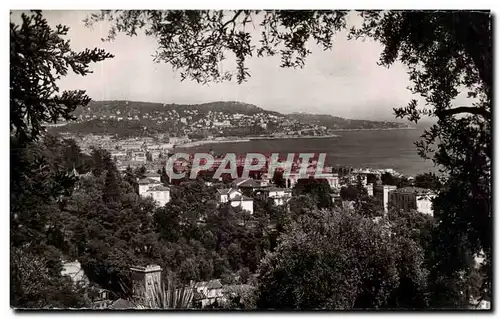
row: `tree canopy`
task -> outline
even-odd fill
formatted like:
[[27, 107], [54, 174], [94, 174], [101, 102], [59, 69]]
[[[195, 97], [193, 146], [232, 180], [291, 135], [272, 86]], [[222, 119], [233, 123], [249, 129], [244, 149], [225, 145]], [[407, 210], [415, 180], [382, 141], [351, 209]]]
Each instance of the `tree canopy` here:
[[[333, 35], [347, 29], [350, 39], [370, 38], [381, 44], [380, 65], [389, 67], [397, 62], [407, 67], [411, 92], [423, 98], [425, 104], [422, 109], [414, 98], [405, 106], [393, 108], [396, 116], [417, 122], [425, 115], [437, 119], [416, 143], [419, 154], [425, 158], [431, 158], [448, 179], [435, 204], [436, 216], [443, 221], [440, 225], [441, 232], [453, 238], [460, 237], [476, 252], [483, 250], [491, 261], [492, 226], [491, 222], [492, 88], [492, 19], [490, 11], [397, 11], [360, 11], [356, 12], [307, 10], [295, 11], [268, 10], [260, 11], [245, 10], [227, 11], [155, 11], [137, 10], [133, 11], [105, 11], [89, 16], [88, 24], [103, 20], [111, 22], [110, 40], [119, 32], [134, 36], [141, 30], [157, 39], [158, 45], [155, 61], [168, 63], [181, 72], [181, 78], [203, 83], [230, 80], [235, 76], [239, 83], [249, 78], [251, 70], [246, 67], [248, 58], [279, 55], [281, 59], [280, 67], [302, 67], [311, 51], [307, 49], [310, 42], [315, 42], [324, 49], [331, 49], [334, 44]], [[236, 69], [221, 72], [220, 63], [229, 55], [236, 59]], [[454, 105], [460, 93], [468, 97], [468, 105]], [[352, 14], [361, 17], [361, 24], [350, 23]], [[258, 29], [258, 36], [251, 32]]]
[[20, 24], [10, 21], [10, 130], [11, 136], [10, 155], [11, 277], [11, 304], [15, 307], [76, 307], [88, 305], [81, 290], [74, 286], [70, 279], [61, 275], [62, 266], [61, 261], [70, 250], [65, 235], [64, 212], [65, 200], [72, 192], [77, 178], [69, 172], [74, 169], [87, 172], [92, 159], [82, 154], [74, 141], [62, 140], [45, 135], [43, 141], [39, 140], [44, 130], [44, 124], [72, 118], [71, 113], [77, 106], [85, 106], [91, 99], [82, 91], [65, 91], [60, 93], [56, 82], [70, 70], [76, 74], [84, 76], [91, 73], [89, 64], [113, 57], [100, 49], [87, 49], [81, 52], [76, 52], [71, 49], [69, 40], [64, 39], [69, 29], [64, 26], [58, 25], [55, 30], [50, 27], [40, 11], [20, 15]]
[[[391, 236], [392, 227], [387, 221], [376, 222], [353, 212], [322, 210], [302, 217], [300, 222], [293, 222], [287, 232], [280, 235], [278, 247], [263, 260], [260, 266], [260, 282], [257, 306], [261, 309], [353, 309], [382, 308], [396, 305], [406, 307], [423, 307], [428, 303], [425, 296], [428, 272], [425, 268], [423, 251], [417, 243], [408, 238]], [[401, 287], [404, 282], [407, 286]]]
[[30, 14], [22, 13], [20, 26], [11, 21], [10, 26], [10, 117], [11, 133], [15, 134], [22, 141], [29, 141], [37, 138], [43, 129], [43, 123], [55, 123], [61, 119], [73, 119], [71, 113], [79, 106], [86, 106], [90, 101], [84, 90], [66, 91], [59, 94], [59, 88], [56, 82], [62, 77], [67, 75], [69, 69], [76, 74], [84, 76], [92, 72], [89, 67], [91, 63], [102, 61], [114, 56], [101, 49], [87, 49], [81, 52], [76, 52], [71, 49], [69, 40], [64, 39], [70, 28], [58, 24], [55, 30], [51, 28], [39, 10]]

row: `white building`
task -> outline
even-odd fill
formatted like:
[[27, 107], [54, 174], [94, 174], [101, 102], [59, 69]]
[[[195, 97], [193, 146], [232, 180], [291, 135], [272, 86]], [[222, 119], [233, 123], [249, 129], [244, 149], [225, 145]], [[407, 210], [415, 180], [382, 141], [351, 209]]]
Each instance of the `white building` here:
[[252, 215], [254, 210], [253, 207], [253, 198], [243, 195], [241, 191], [232, 188], [230, 189], [218, 189], [219, 201], [221, 203], [225, 203], [229, 202], [232, 207], [242, 207], [240, 208], [247, 211]]
[[285, 204], [291, 199], [292, 195], [292, 190], [290, 189], [284, 188], [270, 187], [268, 191], [269, 191], [268, 198], [269, 198], [273, 199], [275, 205], [277, 206], [281, 206]]
[[369, 183], [369, 185], [368, 183], [366, 187], [368, 195], [369, 196], [374, 196], [374, 187], [373, 183]]
[[152, 160], [153, 161], [154, 161], [159, 158], [162, 152], [160, 151], [162, 150], [151, 150], [150, 152]]
[[70, 277], [73, 282], [77, 284], [89, 285], [89, 281], [83, 270], [79, 261], [76, 260], [72, 262], [63, 262], [62, 264], [63, 268], [61, 272], [61, 275]]
[[161, 175], [156, 172], [147, 172], [145, 175], [146, 178], [149, 178], [155, 180], [159, 182], [161, 182]]
[[166, 205], [170, 200], [170, 188], [167, 187], [162, 185], [156, 185], [151, 187], [145, 192], [145, 196], [147, 196], [152, 197], [154, 201], [158, 203], [161, 207], [162, 206]]
[[136, 161], [146, 163], [147, 160], [146, 153], [141, 151], [142, 152], [133, 152], [132, 155], [133, 160]]
[[388, 212], [389, 194], [391, 192], [397, 189], [397, 186], [389, 185], [377, 185], [373, 187], [373, 196], [378, 198], [383, 204], [385, 214], [386, 213]]
[[145, 196], [147, 191], [149, 188], [154, 186], [161, 185], [161, 182], [151, 178], [143, 178], [138, 181], [139, 189], [139, 195], [141, 196]]
[[325, 178], [327, 181], [330, 187], [331, 188], [333, 189], [340, 188], [340, 185], [339, 178], [338, 174], [330, 174], [332, 175]]
[[198, 282], [194, 284], [194, 289], [195, 293], [193, 299], [193, 303], [200, 303], [202, 308], [217, 302], [225, 301], [223, 299], [224, 296], [222, 292], [223, 287], [219, 279], [215, 279], [207, 282]]
[[397, 208], [401, 209], [406, 210], [414, 209], [424, 214], [433, 216], [433, 211], [432, 202], [436, 195], [433, 191], [427, 189], [415, 187], [406, 187], [394, 190], [389, 193], [389, 202]]

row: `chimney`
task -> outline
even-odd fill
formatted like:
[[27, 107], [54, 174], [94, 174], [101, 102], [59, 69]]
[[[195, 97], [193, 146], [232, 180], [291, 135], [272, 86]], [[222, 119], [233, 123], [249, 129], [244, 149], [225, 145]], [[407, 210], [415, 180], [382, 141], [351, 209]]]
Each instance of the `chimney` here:
[[132, 290], [134, 299], [143, 301], [147, 305], [152, 304], [154, 301], [155, 291], [160, 289], [162, 286], [161, 273], [162, 275], [162, 268], [158, 265], [147, 265], [146, 267], [142, 266], [130, 267], [132, 279]]

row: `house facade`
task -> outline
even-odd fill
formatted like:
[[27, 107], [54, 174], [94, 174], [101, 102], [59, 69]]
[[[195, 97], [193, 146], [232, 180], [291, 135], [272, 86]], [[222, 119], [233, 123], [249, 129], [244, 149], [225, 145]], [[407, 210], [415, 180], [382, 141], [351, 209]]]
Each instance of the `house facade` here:
[[156, 182], [161, 182], [161, 175], [156, 172], [147, 172], [145, 175], [146, 178], [148, 178], [158, 181]]
[[436, 195], [435, 193], [428, 189], [421, 188], [415, 187], [405, 187], [398, 189], [394, 190], [389, 193], [389, 202], [393, 205], [398, 209], [409, 210], [416, 210], [424, 214], [433, 216], [433, 211], [432, 202]]
[[144, 196], [148, 197], [146, 196], [152, 197], [155, 202], [156, 202], [161, 206], [163, 206], [169, 202], [171, 198], [170, 197], [170, 188], [162, 185], [155, 185], [148, 188], [144, 195]]
[[373, 187], [373, 196], [377, 198], [383, 203], [384, 211], [386, 213], [388, 212], [389, 194], [391, 192], [397, 189], [397, 186], [389, 185], [382, 185], [378, 184]]
[[269, 187], [268, 189], [262, 190], [265, 199], [272, 199], [275, 205], [278, 206], [282, 206], [286, 204], [291, 198], [292, 196], [292, 190], [287, 188]]
[[146, 178], [141, 179], [138, 181], [139, 189], [139, 195], [142, 196], [147, 196], [147, 194], [146, 194], [149, 188], [154, 186], [161, 185], [161, 182], [157, 180], [150, 178], [146, 177]]
[[227, 203], [229, 202], [232, 207], [242, 207], [240, 208], [247, 211], [252, 215], [254, 210], [253, 207], [253, 198], [246, 196], [238, 189], [231, 188], [229, 189], [218, 189], [218, 199], [219, 203]]
[[194, 284], [194, 292], [193, 302], [201, 306], [202, 309], [217, 302], [219, 303], [224, 302], [223, 287], [219, 279], [215, 279], [210, 281], [202, 282], [198, 282]]

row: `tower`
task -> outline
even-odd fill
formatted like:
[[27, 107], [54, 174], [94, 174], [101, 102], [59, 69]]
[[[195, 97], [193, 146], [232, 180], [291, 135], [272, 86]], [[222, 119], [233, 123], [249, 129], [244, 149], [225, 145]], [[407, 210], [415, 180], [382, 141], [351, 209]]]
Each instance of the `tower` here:
[[397, 186], [389, 185], [382, 185], [380, 179], [378, 179], [375, 186], [373, 186], [373, 196], [377, 198], [382, 202], [384, 210], [384, 213], [387, 214], [388, 210], [389, 197], [389, 193], [397, 189]]
[[155, 291], [158, 292], [161, 288], [161, 278], [162, 268], [158, 265], [149, 265], [145, 267], [141, 266], [130, 267], [132, 274], [132, 287], [133, 295], [134, 299], [138, 299], [143, 300], [147, 305], [154, 301]]

